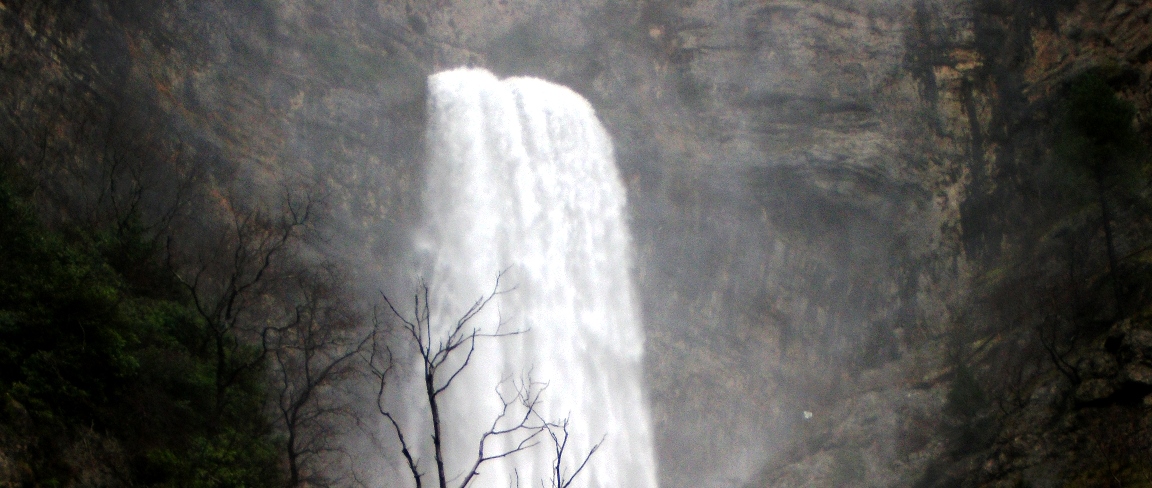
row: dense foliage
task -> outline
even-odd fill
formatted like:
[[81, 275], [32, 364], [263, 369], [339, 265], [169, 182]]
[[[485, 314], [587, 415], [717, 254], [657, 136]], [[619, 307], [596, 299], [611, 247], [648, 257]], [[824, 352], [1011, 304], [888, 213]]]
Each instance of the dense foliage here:
[[0, 453], [15, 470], [7, 476], [26, 486], [96, 485], [225, 486], [271, 486], [279, 484], [279, 459], [264, 412], [263, 376], [256, 370], [230, 391], [227, 411], [214, 409], [213, 366], [202, 319], [196, 315], [159, 261], [156, 246], [131, 224], [112, 231], [46, 228], [10, 181], [0, 181], [0, 328], [0, 396], [3, 402], [0, 424]]
[[[1053, 149], [1028, 160], [1029, 169], [997, 183], [1017, 190], [1016, 200], [1001, 197], [1000, 202], [1031, 202], [1027, 205], [1000, 204], [1003, 219], [1014, 224], [1012, 239], [1005, 238], [980, 280], [969, 320], [952, 331], [960, 360], [954, 367], [946, 411], [956, 428], [952, 440], [954, 454], [992, 457], [991, 453], [1015, 460], [1045, 454], [1065, 459], [1058, 476], [1070, 486], [1143, 486], [1149, 479], [1146, 468], [1152, 442], [1151, 383], [1138, 373], [1150, 364], [1141, 338], [1152, 326], [1152, 261], [1148, 260], [1152, 244], [1152, 182], [1148, 165], [1152, 157], [1137, 123], [1137, 110], [1124, 96], [1124, 79], [1106, 65], [1072, 76], [1054, 97], [1043, 124], [1036, 124], [1037, 138]], [[1016, 449], [1012, 443], [1023, 436], [1045, 436], [1024, 449]]]

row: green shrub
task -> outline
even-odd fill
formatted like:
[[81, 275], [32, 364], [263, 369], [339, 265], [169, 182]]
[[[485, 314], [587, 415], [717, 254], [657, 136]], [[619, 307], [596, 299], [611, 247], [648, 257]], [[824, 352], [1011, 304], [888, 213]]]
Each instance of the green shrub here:
[[[9, 451], [17, 465], [26, 466], [21, 483], [40, 486], [73, 485], [84, 470], [113, 469], [108, 466], [87, 466], [67, 455], [93, 437], [117, 448], [93, 457], [126, 469], [128, 483], [168, 486], [274, 486], [280, 482], [278, 455], [263, 408], [265, 396], [259, 370], [228, 391], [227, 412], [215, 411], [214, 365], [202, 345], [203, 323], [187, 302], [155, 287], [129, 286], [129, 282], [162, 284], [168, 279], [152, 255], [155, 251], [139, 232], [131, 229], [92, 235], [77, 229], [63, 232], [42, 227], [27, 203], [4, 180], [0, 179], [0, 270], [0, 396], [7, 404], [0, 418], [0, 429], [18, 436], [22, 449]], [[124, 272], [137, 273], [129, 281]]]

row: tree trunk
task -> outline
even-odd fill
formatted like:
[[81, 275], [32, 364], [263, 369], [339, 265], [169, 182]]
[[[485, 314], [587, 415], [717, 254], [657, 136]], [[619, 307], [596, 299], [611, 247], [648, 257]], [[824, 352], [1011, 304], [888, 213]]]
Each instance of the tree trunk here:
[[432, 438], [434, 446], [434, 451], [437, 468], [438, 480], [438, 484], [439, 488], [447, 488], [447, 483], [442, 449], [441, 432], [441, 425], [436, 395], [434, 376], [433, 371], [427, 371], [425, 377], [426, 390], [429, 402], [433, 428], [433, 434]]
[[300, 486], [300, 472], [299, 468], [298, 455], [295, 444], [295, 428], [289, 428], [289, 435], [286, 443], [289, 465], [289, 481], [288, 486], [291, 488], [295, 488]]
[[1118, 264], [1116, 256], [1115, 245], [1111, 222], [1111, 217], [1105, 194], [1102, 168], [1094, 171], [1097, 188], [1097, 192], [1098, 200], [1101, 210], [1106, 243], [1106, 249], [1109, 267], [1108, 271], [1114, 296], [1117, 317], [1123, 316], [1124, 309], [1124, 305], [1121, 298], [1121, 292], [1117, 276]]

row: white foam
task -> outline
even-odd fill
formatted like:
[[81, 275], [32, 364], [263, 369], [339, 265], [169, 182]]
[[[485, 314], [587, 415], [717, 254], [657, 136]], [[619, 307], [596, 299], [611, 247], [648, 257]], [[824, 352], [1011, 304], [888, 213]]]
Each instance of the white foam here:
[[[428, 171], [424, 196], [425, 224], [415, 243], [427, 267], [424, 278], [432, 288], [433, 324], [442, 328], [453, 324], [476, 299], [491, 290], [497, 273], [507, 268], [503, 283], [516, 289], [498, 297], [474, 323], [485, 330], [527, 330], [521, 335], [481, 341], [472, 362], [445, 397], [443, 420], [448, 478], [464, 475], [474, 459], [480, 434], [488, 429], [501, 404], [494, 390], [502, 380], [525, 378], [547, 383], [538, 411], [548, 420], [570, 419], [571, 440], [566, 455], [569, 464], [577, 462], [602, 438], [603, 444], [572, 488], [656, 488], [655, 458], [642, 381], [643, 332], [631, 279], [631, 244], [626, 222], [626, 194], [615, 165], [611, 141], [588, 102], [567, 88], [532, 78], [499, 79], [484, 70], [458, 69], [429, 77]], [[531, 450], [485, 465], [472, 487], [505, 488], [518, 475], [522, 487], [535, 487], [550, 479], [553, 452], [547, 442]], [[427, 419], [416, 413], [407, 424], [425, 441], [432, 435]], [[435, 472], [429, 443], [417, 449], [429, 483]], [[414, 413], [428, 407], [416, 394], [411, 400]]]

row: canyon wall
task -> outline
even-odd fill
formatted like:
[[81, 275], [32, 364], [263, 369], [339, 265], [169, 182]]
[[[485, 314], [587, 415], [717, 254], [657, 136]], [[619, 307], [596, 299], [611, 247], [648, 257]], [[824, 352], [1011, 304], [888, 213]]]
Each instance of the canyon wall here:
[[91, 2], [80, 7], [7, 1], [0, 3], [5, 28], [3, 102], [13, 122], [42, 116], [55, 100], [142, 106], [200, 154], [218, 186], [261, 199], [290, 179], [318, 182], [329, 192], [328, 242], [317, 251], [350, 265], [367, 297], [379, 290], [408, 291], [407, 234], [418, 218], [423, 165], [424, 79], [435, 71], [462, 66], [484, 67], [502, 76], [530, 75], [567, 85], [591, 101], [612, 136], [628, 195], [647, 341], [645, 363], [663, 487], [852, 485], [909, 486], [982, 470], [977, 458], [941, 467], [947, 448], [943, 411], [955, 373], [948, 349], [961, 329], [969, 342], [987, 339], [971, 317], [980, 280], [1029, 242], [1030, 208], [1042, 200], [1028, 193], [1026, 175], [1051, 162], [1051, 122], [1068, 79], [1093, 67], [1113, 68], [1121, 96], [1134, 103], [1146, 138], [1152, 109], [1152, 5], [1142, 1], [936, 0], [809, 1], [655, 0], [466, 0], [309, 2], [249, 0], [168, 2]]

